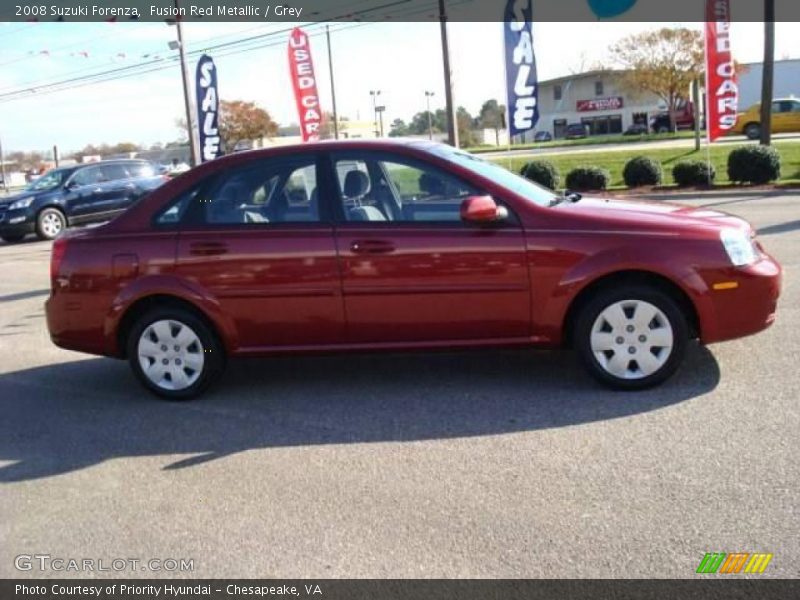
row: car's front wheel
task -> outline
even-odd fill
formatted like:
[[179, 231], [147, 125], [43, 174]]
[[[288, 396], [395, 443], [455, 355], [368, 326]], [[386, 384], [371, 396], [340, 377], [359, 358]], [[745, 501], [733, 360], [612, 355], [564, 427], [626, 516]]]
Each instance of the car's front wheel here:
[[158, 308], [147, 313], [137, 320], [128, 336], [127, 353], [130, 364], [135, 374], [148, 389], [162, 397], [174, 400], [185, 400], [197, 396], [216, 380], [224, 369], [225, 360], [222, 349], [215, 334], [206, 323], [191, 312], [180, 308]]
[[627, 285], [603, 291], [587, 303], [579, 313], [574, 333], [574, 344], [589, 372], [599, 381], [616, 389], [631, 390], [643, 389], [658, 385], [673, 375], [683, 360], [688, 339], [688, 324], [683, 311], [670, 295], [654, 287], [635, 285]]
[[54, 239], [60, 235], [66, 227], [66, 218], [60, 210], [53, 208], [46, 208], [38, 214], [36, 222], [36, 232], [39, 239], [46, 240], [50, 240]]

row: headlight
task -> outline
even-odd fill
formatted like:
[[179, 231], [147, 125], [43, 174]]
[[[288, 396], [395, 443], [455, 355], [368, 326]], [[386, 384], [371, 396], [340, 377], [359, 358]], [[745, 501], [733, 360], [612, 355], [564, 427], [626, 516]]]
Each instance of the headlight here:
[[26, 208], [30, 206], [34, 199], [34, 197], [30, 197], [24, 199], [13, 202], [8, 208], [8, 210], [14, 210]]
[[757, 255], [752, 241], [744, 230], [727, 228], [720, 231], [720, 239], [732, 263], [736, 266], [743, 266], [748, 265], [756, 261]]

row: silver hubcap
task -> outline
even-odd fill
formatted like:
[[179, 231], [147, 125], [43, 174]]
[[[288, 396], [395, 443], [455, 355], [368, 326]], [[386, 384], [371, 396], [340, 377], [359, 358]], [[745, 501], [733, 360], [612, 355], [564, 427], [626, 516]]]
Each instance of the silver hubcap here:
[[624, 379], [638, 379], [648, 377], [660, 369], [667, 361], [671, 353], [674, 337], [671, 325], [665, 314], [653, 304], [639, 300], [624, 300], [610, 305], [599, 314], [591, 330], [591, 349], [597, 361], [607, 372], [616, 377]]
[[176, 391], [186, 389], [196, 382], [202, 372], [204, 363], [204, 350], [200, 339], [192, 329], [183, 323], [173, 320], [159, 320], [148, 326], [141, 335], [138, 344], [138, 357], [143, 372], [152, 383], [164, 389]]
[[41, 221], [42, 229], [46, 236], [51, 237], [57, 236], [62, 231], [63, 224], [60, 216], [51, 212], [44, 215]]

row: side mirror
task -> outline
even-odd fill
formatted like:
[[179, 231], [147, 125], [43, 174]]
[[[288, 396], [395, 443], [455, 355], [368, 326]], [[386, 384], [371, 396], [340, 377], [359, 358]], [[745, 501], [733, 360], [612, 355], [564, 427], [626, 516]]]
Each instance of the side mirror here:
[[65, 189], [69, 191], [73, 191], [77, 190], [80, 186], [79, 184], [73, 181], [68, 183], [64, 186]]
[[492, 197], [488, 195], [482, 196], [471, 196], [466, 198], [461, 205], [460, 212], [462, 220], [469, 222], [482, 223], [487, 223], [499, 221], [507, 218], [508, 214], [507, 210], [503, 207], [498, 207], [496, 203]]

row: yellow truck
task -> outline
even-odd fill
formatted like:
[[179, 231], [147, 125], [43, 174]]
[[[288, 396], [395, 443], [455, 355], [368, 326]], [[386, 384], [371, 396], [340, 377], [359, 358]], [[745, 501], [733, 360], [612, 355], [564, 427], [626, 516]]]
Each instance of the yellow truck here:
[[[772, 100], [772, 125], [771, 129], [773, 133], [800, 132], [800, 98], [789, 97]], [[750, 139], [759, 139], [761, 130], [760, 104], [755, 104], [746, 111], [738, 115], [736, 124], [730, 133], [735, 134], [744, 134]]]

